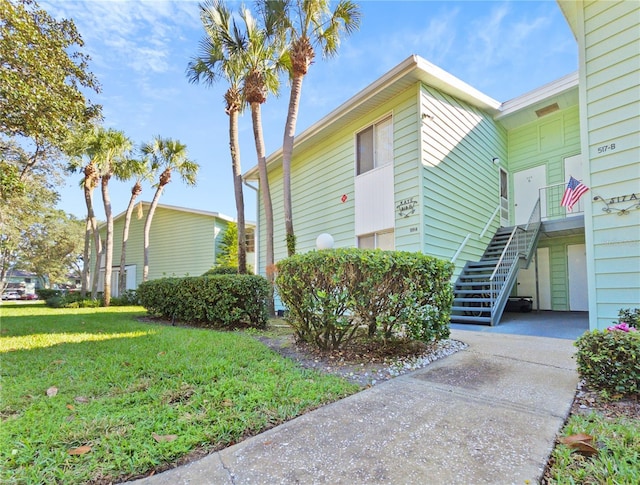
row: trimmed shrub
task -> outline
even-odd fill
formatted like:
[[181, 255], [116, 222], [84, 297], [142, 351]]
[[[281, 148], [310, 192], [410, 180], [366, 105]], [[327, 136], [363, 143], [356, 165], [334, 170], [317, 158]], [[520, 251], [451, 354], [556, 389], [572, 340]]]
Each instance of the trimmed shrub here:
[[268, 283], [262, 276], [240, 274], [177, 278], [165, 278], [144, 282], [138, 288], [137, 292], [140, 303], [150, 314], [173, 320], [177, 320], [197, 324], [204, 324], [222, 327], [229, 327], [245, 324], [261, 328], [266, 326], [267, 318], [266, 303], [269, 292]]
[[125, 290], [120, 296], [111, 298], [111, 302], [110, 302], [112, 306], [126, 306], [139, 305], [139, 302], [136, 290]]
[[42, 300], [47, 300], [53, 297], [58, 297], [62, 296], [62, 291], [57, 289], [41, 288], [36, 290], [36, 294], [37, 294], [39, 299]]
[[203, 276], [207, 276], [225, 274], [229, 275], [234, 274], [232, 275], [238, 274], [238, 268], [234, 266], [219, 265], [213, 267], [203, 274]]
[[288, 258], [277, 263], [276, 283], [280, 297], [288, 308], [288, 319], [294, 328], [297, 337], [322, 349], [336, 349], [353, 338], [360, 328], [364, 328], [368, 338], [389, 339], [397, 335], [427, 342], [449, 337], [448, 323], [453, 296], [450, 283], [453, 267], [450, 263], [418, 253], [345, 248], [333, 250], [313, 251]]
[[[587, 332], [577, 339], [575, 343], [577, 349], [576, 358], [579, 375], [583, 378], [588, 386], [600, 392], [603, 397], [608, 398], [619, 396], [636, 394], [640, 392], [640, 332], [627, 321], [628, 315], [622, 309], [620, 313], [621, 321], [615, 325], [603, 331], [597, 330]], [[636, 317], [638, 313], [636, 308]]]
[[73, 293], [68, 293], [63, 295], [50, 297], [46, 301], [46, 305], [53, 308], [93, 308], [100, 307], [103, 301], [96, 299], [92, 299], [89, 297], [82, 298], [79, 292], [75, 292]]

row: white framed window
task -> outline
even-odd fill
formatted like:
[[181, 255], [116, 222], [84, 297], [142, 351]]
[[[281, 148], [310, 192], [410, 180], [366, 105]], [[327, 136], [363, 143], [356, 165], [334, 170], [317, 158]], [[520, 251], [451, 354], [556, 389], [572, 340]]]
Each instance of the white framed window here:
[[249, 253], [254, 253], [255, 251], [255, 233], [254, 228], [247, 228], [245, 229], [245, 233], [246, 251]]
[[358, 236], [358, 247], [362, 249], [370, 249], [393, 250], [395, 249], [395, 241], [394, 230], [384, 231]]
[[360, 175], [379, 167], [393, 163], [393, 134], [392, 117], [390, 116], [368, 127], [356, 135], [356, 174]]

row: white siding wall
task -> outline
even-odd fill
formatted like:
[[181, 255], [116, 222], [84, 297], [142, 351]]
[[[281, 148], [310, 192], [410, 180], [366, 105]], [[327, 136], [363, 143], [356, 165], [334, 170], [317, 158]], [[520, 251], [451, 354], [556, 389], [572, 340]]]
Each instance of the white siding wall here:
[[361, 235], [394, 228], [394, 187], [393, 164], [376, 168], [356, 177], [355, 182], [355, 235]]

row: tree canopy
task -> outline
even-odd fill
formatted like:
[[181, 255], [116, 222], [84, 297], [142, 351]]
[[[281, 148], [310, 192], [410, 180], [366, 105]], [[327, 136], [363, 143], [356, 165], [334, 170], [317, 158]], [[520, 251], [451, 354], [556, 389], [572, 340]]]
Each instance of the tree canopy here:
[[72, 122], [83, 123], [100, 116], [100, 106], [91, 103], [82, 92], [90, 90], [99, 92], [98, 81], [88, 69], [89, 57], [78, 50], [84, 45], [73, 21], [65, 19], [59, 21], [53, 18], [33, 0], [0, 0], [0, 133], [8, 137], [29, 141], [35, 145], [31, 162], [35, 165], [40, 149], [47, 146], [61, 148], [68, 135]]

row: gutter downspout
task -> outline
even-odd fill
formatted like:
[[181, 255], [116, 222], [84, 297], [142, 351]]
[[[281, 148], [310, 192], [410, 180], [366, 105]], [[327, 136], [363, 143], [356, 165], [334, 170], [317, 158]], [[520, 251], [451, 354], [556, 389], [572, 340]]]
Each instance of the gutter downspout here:
[[258, 194], [259, 188], [249, 184], [247, 180], [243, 178], [242, 180], [244, 185], [256, 192], [256, 220], [255, 239], [256, 237], [255, 245], [256, 249], [255, 256], [255, 274], [261, 274], [259, 265], [260, 263], [260, 214], [259, 203], [260, 203]]

